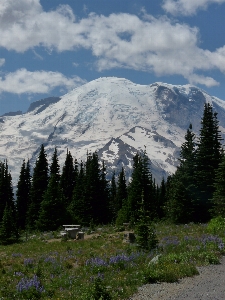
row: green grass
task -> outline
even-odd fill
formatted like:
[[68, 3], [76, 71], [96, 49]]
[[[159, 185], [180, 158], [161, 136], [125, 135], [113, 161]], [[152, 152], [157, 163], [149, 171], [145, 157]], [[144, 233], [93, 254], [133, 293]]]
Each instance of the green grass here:
[[[0, 299], [61, 299], [93, 300], [101, 298], [106, 300], [115, 299], [127, 299], [136, 292], [137, 287], [145, 283], [162, 282], [162, 281], [173, 282], [187, 276], [193, 276], [198, 274], [196, 266], [211, 264], [218, 264], [220, 256], [224, 254], [224, 232], [213, 229], [212, 235], [205, 224], [172, 225], [159, 222], [156, 226], [156, 232], [159, 243], [155, 251], [147, 252], [141, 251], [133, 244], [129, 245], [123, 242], [123, 232], [118, 232], [111, 226], [102, 228], [95, 237], [79, 241], [63, 241], [59, 240], [48, 242], [56, 236], [50, 233], [31, 236], [17, 244], [5, 246], [0, 246]], [[149, 261], [158, 254], [158, 259], [154, 264]]]

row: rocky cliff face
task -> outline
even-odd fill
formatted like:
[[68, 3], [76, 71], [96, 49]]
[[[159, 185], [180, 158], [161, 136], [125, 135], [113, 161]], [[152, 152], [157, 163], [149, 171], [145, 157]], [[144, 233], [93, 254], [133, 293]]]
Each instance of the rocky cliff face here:
[[164, 177], [174, 172], [178, 163], [179, 148], [184, 140], [184, 136], [190, 123], [194, 124], [192, 129], [198, 134], [200, 127], [200, 122], [205, 102], [211, 102], [218, 113], [222, 134], [225, 135], [225, 103], [220, 99], [212, 97], [201, 90], [189, 85], [177, 86], [161, 83], [156, 83], [149, 85], [141, 85], [135, 84], [125, 79], [108, 77], [110, 78], [100, 78], [84, 85], [74, 90], [53, 102], [43, 106], [38, 105], [23, 115], [9, 116], [3, 116], [0, 125], [0, 160], [7, 158], [15, 183], [18, 178], [22, 160], [29, 158], [32, 165], [35, 161], [41, 144], [43, 143], [50, 161], [55, 146], [57, 146], [59, 155], [59, 162], [63, 166], [67, 147], [71, 152], [74, 158], [85, 159], [87, 151], [99, 151], [99, 157], [105, 161], [109, 168], [109, 175], [113, 170], [120, 171], [123, 165], [129, 177], [132, 164], [132, 157], [138, 151], [146, 150], [152, 164], [152, 172], [158, 183]]

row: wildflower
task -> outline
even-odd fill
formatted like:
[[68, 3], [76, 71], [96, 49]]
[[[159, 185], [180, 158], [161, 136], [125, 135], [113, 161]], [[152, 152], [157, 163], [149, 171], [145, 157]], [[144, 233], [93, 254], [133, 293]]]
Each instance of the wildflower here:
[[41, 284], [36, 274], [35, 276], [34, 274], [33, 278], [30, 279], [26, 278], [22, 278], [17, 285], [17, 287], [16, 287], [18, 292], [21, 292], [29, 290], [30, 288], [34, 288], [39, 292], [44, 292], [44, 288]]

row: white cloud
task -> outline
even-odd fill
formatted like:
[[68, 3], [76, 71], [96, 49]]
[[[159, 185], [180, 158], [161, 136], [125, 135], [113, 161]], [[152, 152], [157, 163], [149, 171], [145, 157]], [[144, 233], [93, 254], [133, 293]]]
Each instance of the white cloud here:
[[25, 69], [20, 69], [15, 72], [9, 73], [3, 77], [0, 77], [0, 93], [5, 92], [19, 94], [28, 93], [26, 94], [39, 93], [48, 93], [52, 90], [57, 87], [62, 87], [70, 90], [80, 85], [85, 83], [85, 81], [78, 77], [68, 78], [62, 74], [58, 72], [53, 72], [41, 71], [31, 72]]
[[[84, 48], [90, 50], [96, 59], [96, 66], [99, 71], [118, 67], [153, 72], [157, 75], [180, 75], [194, 83], [203, 82], [206, 86], [210, 86], [219, 84], [212, 78], [198, 74], [215, 69], [225, 72], [225, 48], [219, 48], [213, 52], [199, 48], [199, 34], [198, 29], [184, 24], [174, 23], [166, 17], [156, 19], [152, 16], [145, 13], [143, 19], [131, 14], [112, 14], [108, 16], [98, 15], [91, 13], [85, 19], [77, 20], [72, 10], [68, 5], [61, 5], [57, 10], [45, 12], [41, 6], [39, 0], [20, 0], [20, 5], [14, 0], [0, 0], [0, 47], [21, 52], [40, 46], [45, 48], [50, 53], [55, 50], [59, 52], [67, 50], [75, 51], [77, 49]], [[213, 1], [197, 0], [180, 0], [176, 2], [167, 0], [163, 4], [191, 3], [189, 9], [194, 6], [193, 2], [199, 5], [209, 3]], [[42, 88], [48, 90], [49, 86], [40, 79]], [[218, 4], [224, 0], [217, 0]], [[53, 77], [57, 83], [58, 78]]]
[[181, 15], [186, 15], [186, 16], [195, 14], [199, 9], [201, 9], [206, 10], [209, 5], [214, 3], [219, 4], [221, 4], [225, 2], [225, 0], [164, 0], [163, 4], [162, 6], [165, 11], [174, 15], [183, 14]]
[[5, 63], [5, 59], [4, 58], [0, 58], [0, 67], [4, 65]]

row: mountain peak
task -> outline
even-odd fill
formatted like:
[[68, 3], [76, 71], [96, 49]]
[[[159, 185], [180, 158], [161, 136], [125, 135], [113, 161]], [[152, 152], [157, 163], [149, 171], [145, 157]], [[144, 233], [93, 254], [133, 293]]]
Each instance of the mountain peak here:
[[35, 163], [38, 150], [41, 144], [45, 145], [49, 161], [56, 146], [59, 154], [59, 161], [62, 167], [65, 160], [66, 152], [68, 148], [74, 158], [85, 160], [87, 151], [99, 151], [99, 159], [104, 159], [111, 169], [116, 168], [118, 172], [123, 165], [129, 177], [132, 164], [132, 156], [146, 145], [147, 154], [152, 161], [153, 177], [157, 178], [158, 182], [164, 177], [174, 172], [178, 162], [179, 148], [184, 140], [185, 133], [191, 122], [194, 132], [199, 133], [200, 123], [205, 103], [211, 101], [218, 113], [222, 134], [225, 134], [225, 105], [222, 100], [212, 97], [200, 89], [190, 85], [178, 86], [159, 82], [149, 85], [136, 84], [124, 78], [110, 77], [102, 77], [85, 84], [73, 90], [60, 98], [50, 99], [36, 103], [36, 107], [26, 114], [8, 117], [2, 117], [0, 124], [1, 141], [0, 146], [0, 160], [7, 158], [15, 182], [19, 175], [22, 159], [30, 158], [31, 164]]

